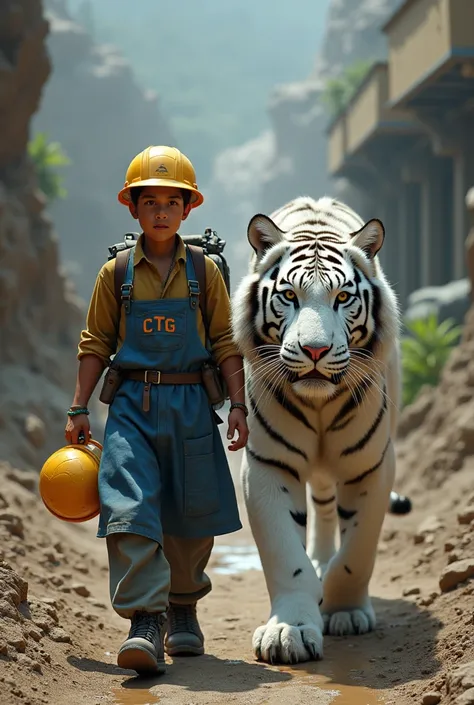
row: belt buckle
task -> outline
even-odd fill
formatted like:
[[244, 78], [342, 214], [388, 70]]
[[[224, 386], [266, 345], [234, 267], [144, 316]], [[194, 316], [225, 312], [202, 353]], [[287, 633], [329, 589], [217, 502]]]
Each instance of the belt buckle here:
[[144, 376], [144, 380], [145, 384], [152, 383], [150, 384], [155, 384], [159, 385], [161, 382], [161, 371], [160, 371], [151, 370], [153, 377], [156, 377], [156, 379], [149, 379], [148, 376], [150, 371], [149, 370], [145, 370]]

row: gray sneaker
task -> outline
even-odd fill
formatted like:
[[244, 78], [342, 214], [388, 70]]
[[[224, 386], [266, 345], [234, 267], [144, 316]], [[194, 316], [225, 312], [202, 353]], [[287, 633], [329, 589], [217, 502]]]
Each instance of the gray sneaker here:
[[174, 656], [201, 655], [204, 653], [204, 637], [199, 625], [196, 613], [196, 604], [183, 605], [170, 602], [167, 614], [168, 622], [168, 626], [165, 644], [167, 655]]
[[164, 647], [164, 636], [166, 628], [166, 613], [149, 613], [142, 611], [137, 611], [132, 617], [129, 635], [122, 645], [118, 653], [117, 663], [120, 668], [134, 670], [140, 675], [165, 672]]

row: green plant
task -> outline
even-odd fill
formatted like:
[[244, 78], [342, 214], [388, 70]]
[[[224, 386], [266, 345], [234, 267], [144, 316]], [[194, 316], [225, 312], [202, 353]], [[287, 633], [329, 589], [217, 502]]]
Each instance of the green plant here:
[[373, 65], [374, 60], [359, 60], [347, 67], [338, 78], [331, 79], [327, 82], [322, 95], [322, 99], [328, 110], [332, 118], [337, 117], [345, 108], [360, 86]]
[[28, 152], [34, 163], [40, 189], [42, 190], [49, 201], [65, 197], [67, 193], [62, 184], [64, 177], [57, 173], [57, 168], [70, 164], [70, 160], [63, 151], [61, 145], [57, 142], [49, 142], [46, 134], [42, 132], [38, 132], [28, 144]]
[[405, 328], [410, 335], [402, 337], [401, 347], [403, 382], [403, 405], [412, 403], [423, 385], [435, 386], [438, 384], [441, 372], [448, 358], [453, 347], [458, 343], [462, 330], [453, 319], [447, 319], [438, 324], [437, 315], [432, 313], [430, 316], [405, 323]]

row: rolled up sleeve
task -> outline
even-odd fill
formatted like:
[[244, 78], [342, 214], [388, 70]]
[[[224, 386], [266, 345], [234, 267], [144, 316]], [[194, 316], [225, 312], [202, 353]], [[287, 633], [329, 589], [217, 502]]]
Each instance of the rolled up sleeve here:
[[120, 312], [115, 296], [113, 285], [113, 268], [108, 265], [104, 265], [98, 275], [96, 281], [89, 306], [86, 322], [86, 328], [82, 331], [78, 348], [78, 359], [89, 354], [95, 355], [101, 359], [106, 367], [109, 363], [111, 355], [115, 354], [117, 346], [117, 328]]
[[239, 351], [233, 340], [231, 321], [231, 312], [230, 301], [226, 286], [221, 274], [216, 264], [208, 258], [206, 258], [207, 292], [207, 310], [209, 322], [209, 336], [213, 355], [216, 362], [220, 364], [229, 357], [236, 355], [240, 355]]

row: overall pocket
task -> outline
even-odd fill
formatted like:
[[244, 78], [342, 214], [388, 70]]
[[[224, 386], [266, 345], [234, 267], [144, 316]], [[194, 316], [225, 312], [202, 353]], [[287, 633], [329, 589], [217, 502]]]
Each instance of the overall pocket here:
[[155, 311], [139, 310], [135, 315], [133, 320], [135, 340], [139, 342], [140, 349], [154, 351], [173, 351], [181, 349], [184, 344], [186, 333], [186, 318], [183, 312], [170, 313], [170, 315], [157, 315]]
[[215, 456], [213, 448], [213, 433], [199, 438], [184, 440], [184, 515], [191, 517], [199, 517], [217, 512], [220, 506], [219, 499], [219, 492], [215, 462]]

